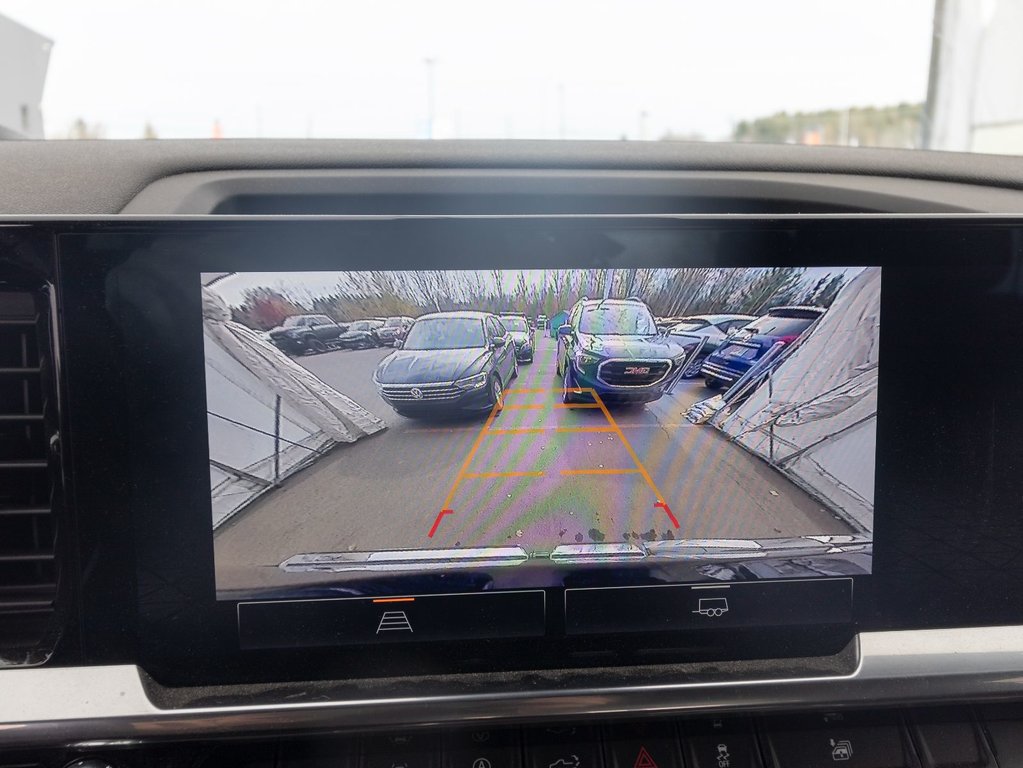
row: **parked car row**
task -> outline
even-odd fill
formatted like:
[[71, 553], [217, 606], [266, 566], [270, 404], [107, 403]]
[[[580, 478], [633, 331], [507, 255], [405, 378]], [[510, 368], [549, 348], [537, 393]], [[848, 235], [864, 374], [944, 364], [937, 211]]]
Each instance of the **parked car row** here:
[[403, 338], [414, 321], [411, 317], [370, 318], [349, 323], [338, 323], [326, 315], [293, 315], [285, 319], [280, 326], [268, 332], [268, 339], [285, 353], [295, 356], [320, 353], [338, 349], [360, 349], [393, 345], [396, 340]]
[[[656, 319], [642, 299], [583, 299], [555, 318], [564, 323], [552, 329], [557, 340], [556, 369], [565, 403], [598, 399], [608, 403], [648, 403], [663, 397], [680, 378], [703, 376], [709, 388], [733, 384], [776, 344], [791, 344], [825, 312], [818, 307], [777, 307], [760, 317], [737, 314], [712, 314]], [[501, 401], [505, 387], [518, 375], [518, 364], [534, 361], [535, 334], [550, 322], [541, 314], [533, 325], [524, 313], [436, 312], [414, 319], [410, 317], [373, 318], [341, 324], [322, 314], [290, 317], [268, 337], [289, 354], [390, 346], [397, 349], [380, 362], [373, 377], [380, 396], [400, 414], [410, 416], [446, 411], [488, 411]]]

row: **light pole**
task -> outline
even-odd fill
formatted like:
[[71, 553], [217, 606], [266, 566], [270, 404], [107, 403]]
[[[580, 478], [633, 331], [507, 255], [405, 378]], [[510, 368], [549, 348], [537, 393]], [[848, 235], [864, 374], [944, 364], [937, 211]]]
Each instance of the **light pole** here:
[[565, 87], [563, 83], [559, 83], [557, 90], [558, 124], [558, 139], [565, 139], [566, 135], [566, 115], [565, 92]]
[[434, 135], [435, 105], [435, 90], [434, 77], [436, 58], [429, 57], [423, 60], [426, 67], [427, 81], [427, 138], [433, 139]]

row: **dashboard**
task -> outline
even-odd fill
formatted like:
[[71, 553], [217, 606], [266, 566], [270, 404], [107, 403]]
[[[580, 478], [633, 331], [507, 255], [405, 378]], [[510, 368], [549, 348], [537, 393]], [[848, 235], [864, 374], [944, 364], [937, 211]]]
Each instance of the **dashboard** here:
[[5, 496], [0, 526], [0, 765], [298, 765], [583, 768], [785, 768], [790, 765], [1011, 766], [1023, 759], [1019, 456], [1023, 410], [1015, 394], [1021, 366], [1011, 331], [1023, 318], [1023, 163], [1007, 158], [827, 148], [578, 143], [574, 142], [0, 142], [0, 256]]

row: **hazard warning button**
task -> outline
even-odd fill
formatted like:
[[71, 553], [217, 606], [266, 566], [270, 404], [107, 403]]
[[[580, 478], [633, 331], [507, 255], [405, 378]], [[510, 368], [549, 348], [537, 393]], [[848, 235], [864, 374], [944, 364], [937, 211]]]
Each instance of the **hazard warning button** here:
[[669, 721], [651, 722], [616, 725], [608, 729], [605, 745], [608, 762], [607, 768], [683, 768], [681, 753], [674, 724]]

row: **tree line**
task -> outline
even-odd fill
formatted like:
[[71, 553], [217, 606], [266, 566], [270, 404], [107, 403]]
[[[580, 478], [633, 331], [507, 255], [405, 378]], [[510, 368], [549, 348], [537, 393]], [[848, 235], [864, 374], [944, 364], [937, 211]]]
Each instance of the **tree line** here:
[[843, 273], [827, 274], [815, 280], [808, 278], [805, 268], [792, 267], [753, 269], [689, 268], [582, 269], [522, 271], [366, 271], [346, 273], [333, 290], [315, 295], [299, 289], [261, 287], [244, 290], [240, 304], [231, 308], [234, 320], [261, 331], [273, 328], [291, 315], [311, 313], [324, 314], [341, 323], [369, 317], [412, 316], [439, 311], [468, 310], [523, 313], [530, 317], [567, 310], [582, 297], [640, 298], [658, 318], [714, 313], [762, 314], [773, 306], [797, 304], [829, 307], [846, 281]]

